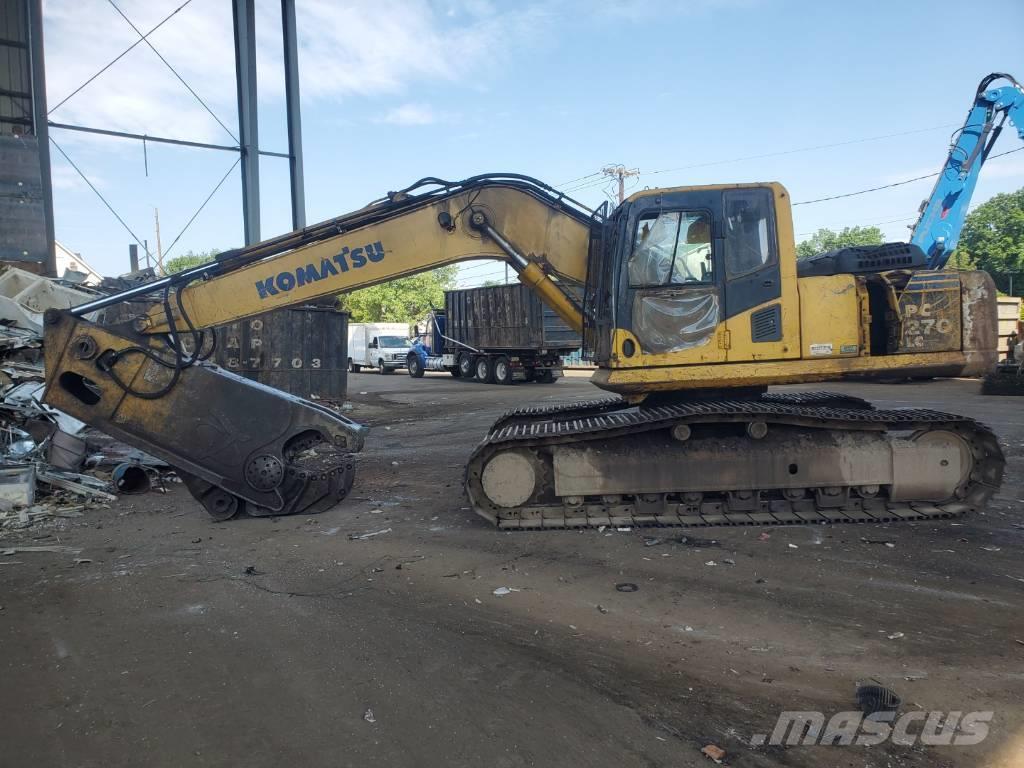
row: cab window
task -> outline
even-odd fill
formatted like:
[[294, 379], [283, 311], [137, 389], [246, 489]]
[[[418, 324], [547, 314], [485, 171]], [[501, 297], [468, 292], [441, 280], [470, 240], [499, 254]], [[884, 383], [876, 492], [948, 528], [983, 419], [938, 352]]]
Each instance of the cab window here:
[[629, 284], [634, 287], [643, 287], [700, 283], [710, 283], [714, 281], [711, 247], [711, 216], [705, 211], [664, 211], [645, 214], [639, 218], [631, 254], [628, 263]]
[[753, 272], [776, 261], [775, 246], [774, 222], [771, 191], [766, 189], [743, 189], [724, 192], [725, 226], [724, 248], [726, 269], [730, 278]]

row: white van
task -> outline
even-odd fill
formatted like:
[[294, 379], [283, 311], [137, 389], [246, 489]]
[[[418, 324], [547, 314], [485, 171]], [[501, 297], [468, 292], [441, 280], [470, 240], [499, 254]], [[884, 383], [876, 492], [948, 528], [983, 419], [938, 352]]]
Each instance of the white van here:
[[407, 358], [411, 348], [408, 323], [350, 323], [348, 327], [348, 364], [350, 372], [357, 373], [363, 368], [376, 368], [380, 373], [387, 374], [407, 367]]

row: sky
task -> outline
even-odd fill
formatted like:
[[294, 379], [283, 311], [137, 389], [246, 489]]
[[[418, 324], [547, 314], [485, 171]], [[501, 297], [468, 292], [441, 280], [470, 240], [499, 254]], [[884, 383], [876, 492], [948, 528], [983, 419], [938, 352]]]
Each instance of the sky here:
[[[307, 222], [339, 216], [425, 176], [458, 179], [484, 172], [516, 172], [535, 176], [596, 207], [615, 190], [597, 172], [610, 163], [640, 170], [626, 189], [712, 183], [781, 181], [797, 202], [880, 186], [940, 170], [952, 132], [962, 124], [980, 78], [995, 70], [1024, 77], [1024, 48], [1014, 31], [1024, 27], [1024, 2], [977, 0], [968, 7], [944, 0], [840, 3], [779, 0], [551, 0], [544, 2], [498, 0], [297, 0]], [[47, 0], [44, 4], [47, 90], [51, 121], [234, 146], [238, 132], [230, 0], [190, 0], [148, 38], [200, 101], [144, 42], [138, 45], [74, 95], [66, 98], [139, 38], [117, 9], [145, 33], [187, 0]], [[240, 177], [234, 152], [174, 147], [51, 129], [51, 136], [136, 235], [156, 252], [155, 209], [165, 257], [242, 245]], [[130, 235], [56, 148], [52, 148], [56, 238], [104, 275], [127, 272]], [[890, 240], [905, 240], [932, 179], [869, 194], [794, 207], [795, 232], [800, 240], [822, 227], [878, 225]], [[287, 152], [279, 2], [256, 0], [260, 148]], [[290, 230], [287, 160], [265, 156], [260, 163], [263, 238]], [[990, 161], [982, 172], [973, 203], [1024, 187], [1023, 152]], [[460, 286], [504, 276], [503, 266], [489, 262], [463, 265]], [[995, 153], [1021, 146], [1013, 131], [1005, 130]], [[219, 182], [223, 182], [189, 227], [185, 227]]]

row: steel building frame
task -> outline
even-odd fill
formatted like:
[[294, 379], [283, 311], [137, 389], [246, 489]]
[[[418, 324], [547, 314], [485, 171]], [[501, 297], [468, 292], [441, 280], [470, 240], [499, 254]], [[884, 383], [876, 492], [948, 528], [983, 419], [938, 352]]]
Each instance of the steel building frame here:
[[259, 147], [258, 130], [255, 18], [255, 0], [232, 0], [239, 141], [238, 145], [204, 143], [158, 136], [143, 135], [95, 127], [49, 121], [46, 101], [42, 20], [42, 0], [15, 0], [24, 4], [27, 20], [26, 41], [0, 39], [0, 47], [27, 47], [31, 70], [31, 93], [0, 94], [31, 99], [31, 116], [23, 121], [29, 122], [38, 140], [49, 258], [46, 265], [48, 273], [53, 274], [55, 267], [53, 208], [48, 132], [50, 128], [85, 132], [128, 139], [205, 149], [238, 152], [241, 159], [241, 195], [245, 245], [258, 242], [261, 238], [259, 156], [285, 158], [289, 161], [290, 197], [293, 229], [305, 227], [305, 210], [295, 0], [281, 0], [282, 36], [285, 84], [288, 149], [286, 153], [263, 150]]

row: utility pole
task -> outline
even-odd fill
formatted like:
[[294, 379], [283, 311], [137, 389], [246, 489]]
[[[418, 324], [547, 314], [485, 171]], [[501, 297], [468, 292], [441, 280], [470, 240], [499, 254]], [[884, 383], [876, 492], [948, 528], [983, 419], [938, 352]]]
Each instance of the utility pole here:
[[159, 213], [158, 208], [154, 208], [155, 227], [156, 233], [157, 257], [157, 265], [160, 273], [164, 273], [163, 262], [162, 247], [161, 243], [160, 230]]
[[606, 176], [616, 178], [618, 182], [618, 201], [621, 205], [625, 198], [624, 179], [631, 177], [637, 177], [641, 174], [637, 168], [627, 169], [622, 164], [617, 165], [609, 165], [602, 168], [602, 173]]

